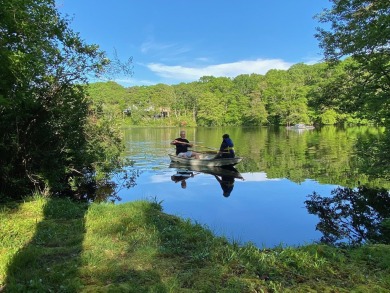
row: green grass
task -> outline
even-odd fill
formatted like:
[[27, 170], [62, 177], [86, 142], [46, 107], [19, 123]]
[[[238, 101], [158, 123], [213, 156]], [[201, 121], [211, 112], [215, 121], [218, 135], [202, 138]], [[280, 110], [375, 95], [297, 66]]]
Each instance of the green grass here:
[[309, 245], [297, 248], [258, 249], [252, 244], [241, 245], [230, 243], [224, 238], [214, 236], [212, 232], [204, 227], [162, 212], [159, 204], [155, 202], [139, 201], [117, 205], [111, 204], [82, 204], [62, 199], [47, 199], [37, 197], [18, 203], [12, 203], [0, 207], [0, 287], [7, 292], [390, 292], [390, 252], [389, 245], [368, 245], [358, 248], [341, 249], [323, 245]]

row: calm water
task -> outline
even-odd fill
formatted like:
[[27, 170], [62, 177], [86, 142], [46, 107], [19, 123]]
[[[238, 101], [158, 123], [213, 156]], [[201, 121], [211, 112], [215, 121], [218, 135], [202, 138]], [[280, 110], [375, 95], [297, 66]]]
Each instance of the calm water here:
[[251, 242], [260, 247], [273, 247], [279, 245], [302, 245], [319, 240], [321, 233], [315, 230], [315, 226], [318, 222], [318, 218], [308, 213], [304, 202], [314, 191], [324, 196], [329, 196], [332, 190], [339, 186], [355, 187], [361, 178], [354, 168], [354, 145], [358, 136], [376, 132], [376, 129], [364, 128], [357, 128], [342, 130], [332, 127], [298, 132], [284, 129], [250, 128], [187, 128], [187, 138], [196, 145], [195, 150], [204, 151], [219, 147], [224, 133], [229, 133], [235, 144], [236, 154], [245, 158], [235, 167], [239, 173], [234, 179], [230, 178], [233, 189], [228, 197], [223, 196], [222, 186], [217, 179], [222, 179], [221, 173], [216, 175], [192, 170], [193, 177], [188, 178], [184, 187], [181, 182], [172, 181], [180, 168], [170, 166], [170, 161], [167, 154], [174, 151], [169, 141], [179, 136], [179, 128], [133, 128], [126, 130], [127, 156], [136, 162], [134, 166], [140, 173], [135, 187], [120, 191], [121, 203], [141, 199], [155, 199], [162, 204], [164, 212], [186, 218], [206, 226], [218, 235], [222, 235], [241, 244]]

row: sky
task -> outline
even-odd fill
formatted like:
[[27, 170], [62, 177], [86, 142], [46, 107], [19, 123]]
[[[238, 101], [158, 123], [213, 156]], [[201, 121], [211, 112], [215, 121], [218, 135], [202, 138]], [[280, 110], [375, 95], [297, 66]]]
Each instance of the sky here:
[[111, 58], [116, 53], [122, 61], [133, 58], [133, 76], [117, 76], [115, 81], [125, 87], [148, 85], [162, 83], [171, 85], [196, 81], [203, 76], [228, 77], [233, 78], [241, 74], [264, 74], [271, 69], [287, 70], [291, 65], [299, 63], [313, 64], [321, 61], [323, 57], [318, 41], [315, 37], [316, 27], [322, 25], [313, 17], [324, 9], [330, 7], [329, 0], [113, 0], [109, 1], [95, 0], [56, 0], [57, 10], [64, 15], [68, 15], [72, 20], [69, 26], [89, 44], [96, 44]]

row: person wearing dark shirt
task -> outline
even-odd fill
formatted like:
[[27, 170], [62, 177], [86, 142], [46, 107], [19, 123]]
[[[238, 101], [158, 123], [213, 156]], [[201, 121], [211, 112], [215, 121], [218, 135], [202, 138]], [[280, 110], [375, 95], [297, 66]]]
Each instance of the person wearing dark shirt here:
[[218, 152], [219, 157], [226, 158], [233, 158], [235, 157], [234, 146], [233, 142], [230, 138], [228, 134], [225, 134], [222, 136], [223, 140], [220, 147], [219, 154]]
[[198, 159], [199, 157], [200, 156], [196, 153], [192, 151], [189, 151], [188, 148], [194, 146], [185, 138], [186, 134], [184, 130], [180, 131], [180, 137], [172, 141], [171, 144], [176, 146], [176, 155], [182, 157], [189, 158], [193, 157]]

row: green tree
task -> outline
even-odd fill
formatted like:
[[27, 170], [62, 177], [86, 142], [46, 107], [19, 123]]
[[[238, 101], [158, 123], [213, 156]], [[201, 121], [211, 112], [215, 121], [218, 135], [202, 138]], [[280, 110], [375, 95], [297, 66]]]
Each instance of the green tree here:
[[321, 116], [321, 120], [322, 124], [329, 125], [331, 125], [336, 124], [337, 120], [337, 113], [332, 109], [328, 109], [330, 110], [326, 110]]
[[198, 91], [199, 87], [196, 82], [188, 84], [182, 83], [173, 86], [175, 92], [175, 96], [176, 100], [172, 106], [176, 117], [182, 116], [186, 117], [190, 116], [194, 122], [196, 120], [197, 106], [198, 99], [199, 93]]
[[[96, 187], [97, 177], [104, 178], [102, 174], [119, 167], [117, 159], [121, 150], [120, 141], [113, 126], [101, 128], [102, 122], [98, 116], [88, 118], [91, 103], [86, 96], [86, 89], [82, 84], [87, 82], [88, 74], [93, 73], [97, 75], [102, 74], [106, 65], [110, 62], [96, 45], [85, 44], [78, 35], [70, 29], [68, 20], [60, 15], [56, 9], [54, 0], [37, 1], [31, 0], [0, 0], [0, 186], [0, 197], [19, 197], [36, 189], [62, 195], [67, 194], [81, 197]], [[99, 144], [94, 144], [93, 138], [95, 130], [99, 131], [101, 140]]]
[[205, 92], [200, 96], [199, 101], [199, 108], [197, 116], [197, 121], [200, 126], [221, 126], [222, 124], [225, 112], [224, 105], [220, 101], [217, 95], [209, 92]]
[[100, 82], [89, 84], [88, 89], [87, 87], [89, 97], [92, 99], [93, 104], [96, 111], [101, 110], [100, 115], [105, 115], [106, 119], [113, 120], [117, 120], [123, 118], [124, 112], [127, 108], [127, 100], [129, 95], [124, 87], [112, 81], [106, 82]]
[[267, 110], [269, 114], [270, 120], [273, 124], [285, 124], [287, 125], [301, 122], [308, 123], [309, 119], [307, 106], [306, 91], [303, 84], [299, 85], [296, 85], [297, 80], [288, 71], [278, 70], [270, 70], [265, 76], [267, 86], [263, 93], [268, 101], [267, 106]]
[[[213, 77], [205, 76], [200, 79], [199, 84], [200, 89], [202, 93], [198, 100], [198, 109], [197, 118], [199, 125], [212, 126], [219, 126], [224, 124], [227, 120], [228, 110], [233, 111], [233, 109], [229, 108], [229, 104], [232, 98], [234, 103], [233, 107], [235, 107], [235, 97], [231, 95], [231, 92], [233, 85], [232, 81], [226, 77]], [[234, 121], [236, 121], [235, 117], [233, 117]]]
[[158, 114], [161, 112], [161, 108], [170, 108], [173, 103], [175, 100], [175, 94], [174, 89], [172, 86], [163, 84], [156, 84], [158, 85], [150, 86], [151, 90], [150, 94], [151, 96], [151, 103], [154, 107], [155, 109], [155, 113]]
[[249, 75], [240, 75], [236, 77], [233, 81], [235, 90], [239, 92], [240, 94], [238, 101], [240, 105], [240, 109], [242, 112], [242, 124], [251, 125], [261, 125], [267, 123], [268, 114], [266, 108], [266, 103], [264, 95], [265, 83], [264, 76], [256, 74]]
[[247, 96], [254, 92], [258, 92], [262, 82], [264, 80], [264, 76], [263, 75], [255, 74], [247, 75], [249, 74], [243, 74], [234, 78], [233, 83], [235, 88], [243, 95]]
[[265, 105], [261, 99], [260, 97], [255, 97], [251, 99], [249, 107], [246, 112], [246, 119], [247, 123], [246, 124], [258, 125], [262, 125], [266, 124], [268, 120], [267, 121], [268, 114]]
[[358, 66], [351, 66], [350, 74], [355, 78], [356, 89], [354, 97], [365, 111], [378, 121], [385, 119], [389, 120], [390, 99], [388, 98], [390, 93], [390, 48], [389, 44], [390, 26], [390, 2], [386, 0], [352, 0], [338, 1], [332, 0], [333, 4], [331, 8], [323, 11], [318, 17], [320, 22], [330, 24], [330, 29], [318, 28], [317, 38], [319, 39], [320, 45], [324, 50], [326, 60], [334, 62], [346, 56], [350, 56], [357, 62]]
[[225, 95], [226, 100], [225, 109], [224, 121], [224, 125], [241, 125], [243, 120], [243, 116], [245, 105], [242, 103], [243, 97], [233, 91]]

